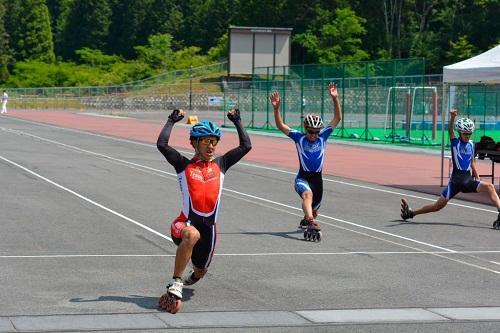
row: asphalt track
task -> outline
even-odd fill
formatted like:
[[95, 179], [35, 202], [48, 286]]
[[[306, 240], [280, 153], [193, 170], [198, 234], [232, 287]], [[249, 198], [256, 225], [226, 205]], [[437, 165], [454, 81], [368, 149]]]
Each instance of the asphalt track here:
[[[403, 195], [416, 205], [428, 203], [435, 196], [351, 178], [325, 175], [323, 202], [319, 219], [325, 239], [318, 243], [305, 242], [296, 227], [301, 217], [300, 202], [292, 187], [295, 170], [288, 163], [258, 162], [266, 148], [294, 145], [285, 139], [252, 135], [255, 152], [227, 172], [219, 217], [216, 254], [206, 278], [195, 285], [184, 289], [184, 306], [181, 313], [172, 315], [157, 310], [157, 301], [171, 275], [176, 248], [169, 238], [169, 223], [180, 211], [180, 195], [175, 172], [153, 145], [158, 132], [148, 129], [144, 139], [133, 135], [134, 129], [144, 125], [159, 130], [163, 122], [131, 120], [128, 133], [112, 135], [105, 133], [110, 127], [92, 131], [45, 124], [10, 116], [0, 117], [0, 210], [0, 332], [106, 331], [303, 332], [490, 332], [500, 330], [500, 232], [490, 229], [496, 214], [492, 206], [455, 199], [444, 211], [419, 217], [410, 224], [398, 219], [399, 199]], [[234, 134], [227, 132], [218, 154], [235, 145]], [[175, 137], [185, 141], [185, 127], [174, 128]], [[191, 151], [180, 143], [178, 148], [188, 155]]]

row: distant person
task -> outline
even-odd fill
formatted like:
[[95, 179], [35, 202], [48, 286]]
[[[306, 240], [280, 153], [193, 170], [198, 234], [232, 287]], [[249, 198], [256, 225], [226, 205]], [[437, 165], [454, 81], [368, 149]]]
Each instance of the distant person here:
[[[182, 297], [183, 285], [193, 285], [206, 274], [214, 253], [217, 238], [216, 223], [225, 174], [229, 168], [236, 163], [251, 150], [251, 141], [241, 122], [239, 109], [232, 109], [227, 114], [228, 119], [235, 125], [239, 139], [239, 146], [230, 150], [221, 156], [215, 156], [215, 151], [222, 134], [219, 128], [214, 123], [207, 121], [198, 122], [191, 127], [189, 140], [196, 153], [190, 160], [168, 144], [173, 125], [185, 116], [184, 111], [175, 109], [170, 115], [157, 140], [157, 147], [177, 173], [183, 200], [183, 205], [180, 215], [171, 223], [171, 235], [174, 242], [177, 246], [174, 269], [172, 280], [167, 286], [167, 292], [159, 299], [159, 306], [169, 312], [174, 313], [178, 312], [182, 304]], [[190, 259], [194, 269], [184, 277], [183, 274]]]
[[6, 90], [3, 90], [2, 101], [2, 110], [1, 112], [2, 114], [7, 113], [7, 109], [8, 95]]
[[328, 90], [334, 104], [334, 116], [330, 123], [325, 127], [320, 116], [313, 114], [307, 114], [303, 121], [305, 133], [300, 132], [291, 128], [283, 122], [280, 112], [281, 99], [278, 92], [273, 92], [270, 97], [273, 108], [275, 121], [277, 128], [294, 141], [297, 149], [299, 162], [300, 164], [298, 173], [295, 179], [295, 190], [302, 199], [302, 209], [304, 213], [304, 217], [300, 223], [299, 227], [305, 229], [303, 237], [307, 240], [321, 240], [321, 235], [319, 223], [314, 220], [317, 216], [322, 201], [323, 189], [322, 171], [325, 151], [326, 143], [330, 135], [341, 120], [341, 111], [336, 83], [329, 83]]
[[[449, 131], [453, 170], [447, 187], [443, 190], [441, 195], [434, 203], [415, 209], [410, 208], [406, 199], [401, 198], [401, 218], [404, 220], [411, 219], [418, 215], [438, 211], [445, 207], [450, 199], [460, 192], [466, 193], [483, 192], [487, 192], [490, 200], [497, 208], [498, 212], [498, 216], [496, 220], [493, 224], [493, 229], [500, 229], [500, 200], [493, 184], [480, 180], [479, 175], [477, 171], [475, 158], [474, 143], [470, 138], [475, 128], [474, 122], [467, 118], [460, 118], [455, 122], [457, 111], [456, 109], [450, 109]], [[454, 127], [459, 132], [459, 138], [455, 137]]]

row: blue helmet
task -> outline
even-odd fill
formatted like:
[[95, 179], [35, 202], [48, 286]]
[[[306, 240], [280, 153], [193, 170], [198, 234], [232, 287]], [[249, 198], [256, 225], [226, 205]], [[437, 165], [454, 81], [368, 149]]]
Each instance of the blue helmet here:
[[190, 137], [193, 138], [198, 138], [202, 137], [213, 136], [217, 138], [219, 140], [221, 137], [221, 132], [217, 125], [209, 121], [203, 121], [197, 123], [191, 127], [190, 133]]

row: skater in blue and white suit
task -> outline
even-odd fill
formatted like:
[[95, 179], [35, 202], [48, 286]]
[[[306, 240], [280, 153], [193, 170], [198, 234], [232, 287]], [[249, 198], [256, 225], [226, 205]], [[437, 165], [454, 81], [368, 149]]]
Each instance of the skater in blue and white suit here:
[[[475, 128], [474, 122], [467, 118], [460, 118], [455, 122], [457, 111], [456, 109], [450, 109], [449, 131], [453, 171], [449, 182], [447, 186], [442, 192], [441, 196], [433, 203], [417, 209], [411, 209], [406, 199], [401, 198], [401, 218], [404, 220], [410, 219], [417, 215], [438, 211], [445, 207], [450, 199], [460, 192], [467, 193], [486, 192], [492, 202], [498, 210], [498, 216], [493, 225], [494, 229], [499, 229], [500, 217], [500, 200], [493, 184], [485, 181], [481, 181], [476, 167], [474, 142], [470, 138]], [[455, 129], [459, 132], [459, 138], [455, 137]]]
[[297, 151], [300, 164], [298, 173], [295, 179], [295, 189], [302, 199], [302, 209], [304, 213], [304, 217], [299, 226], [306, 229], [309, 225], [314, 224], [313, 228], [319, 230], [319, 225], [314, 220], [317, 216], [322, 201], [323, 189], [322, 170], [323, 166], [326, 143], [330, 135], [339, 123], [342, 117], [337, 88], [336, 84], [330, 83], [328, 87], [328, 91], [332, 99], [334, 107], [334, 116], [330, 123], [325, 127], [320, 116], [313, 114], [308, 114], [304, 119], [304, 125], [305, 133], [300, 132], [291, 128], [283, 122], [280, 112], [281, 99], [278, 92], [273, 92], [270, 98], [273, 108], [275, 121], [277, 128], [294, 141], [296, 146]]

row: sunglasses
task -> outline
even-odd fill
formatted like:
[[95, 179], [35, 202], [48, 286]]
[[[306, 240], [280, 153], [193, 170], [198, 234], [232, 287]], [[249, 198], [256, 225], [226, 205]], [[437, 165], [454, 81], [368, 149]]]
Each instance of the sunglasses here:
[[462, 132], [461, 134], [465, 136], [471, 136], [472, 134], [473, 133], [468, 133]]
[[203, 144], [208, 146], [210, 144], [215, 147], [218, 143], [219, 140], [215, 138], [205, 137], [197, 139], [199, 140], [197, 141], [200, 142]]
[[308, 129], [306, 130], [308, 134], [314, 135], [318, 135], [320, 132], [321, 131], [315, 130], [310, 130]]

